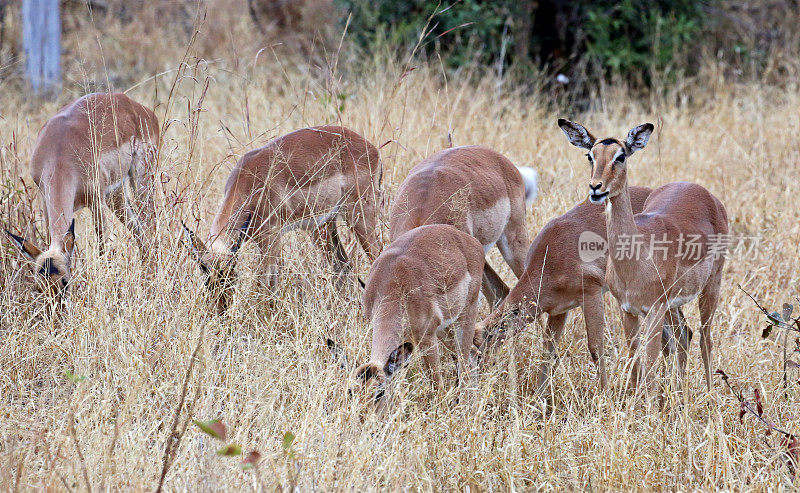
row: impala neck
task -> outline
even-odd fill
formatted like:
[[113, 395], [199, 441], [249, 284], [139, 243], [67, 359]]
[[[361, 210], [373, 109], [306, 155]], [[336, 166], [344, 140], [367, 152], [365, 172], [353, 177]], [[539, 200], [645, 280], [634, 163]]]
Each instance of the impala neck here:
[[[605, 212], [609, 247], [609, 257], [616, 266], [629, 265], [634, 268], [641, 261], [649, 245], [649, 240], [635, 236], [641, 234], [635, 222], [627, 182], [622, 192], [613, 197], [609, 197]], [[622, 245], [629, 245], [636, 237], [643, 242], [640, 255], [624, 255], [619, 259], [617, 253]]]
[[57, 187], [50, 186], [42, 189], [44, 195], [46, 206], [49, 229], [50, 241], [50, 250], [64, 251], [64, 236], [68, 231], [74, 217], [74, 209], [75, 191], [70, 187], [61, 186]]

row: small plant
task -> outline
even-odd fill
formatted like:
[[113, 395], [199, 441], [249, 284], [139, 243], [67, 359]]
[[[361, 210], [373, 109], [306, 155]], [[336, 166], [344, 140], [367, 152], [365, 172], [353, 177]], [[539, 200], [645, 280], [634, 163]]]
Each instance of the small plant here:
[[[795, 307], [790, 303], [784, 303], [780, 314], [776, 311], [770, 312], [765, 308], [750, 294], [739, 285], [738, 287], [754, 302], [759, 309], [767, 317], [767, 325], [762, 331], [761, 338], [768, 338], [774, 328], [783, 329], [783, 365], [782, 376], [784, 392], [784, 397], [788, 400], [788, 395], [789, 379], [788, 375], [790, 369], [796, 369], [800, 368], [800, 364], [797, 360], [790, 359], [795, 353], [800, 354], [800, 321], [800, 317], [791, 317]], [[794, 337], [794, 345], [793, 349], [789, 350], [789, 338], [792, 333], [798, 334]]]
[[[204, 433], [221, 442], [227, 442], [227, 426], [219, 419], [205, 421], [193, 420], [193, 423]], [[258, 470], [262, 455], [258, 450], [253, 450], [244, 456], [240, 463], [243, 470], [252, 470], [256, 476], [257, 481], [260, 485], [259, 468]], [[225, 457], [242, 457], [243, 453], [242, 446], [234, 442], [229, 442], [217, 450], [215, 454]]]
[[767, 419], [764, 415], [764, 410], [762, 397], [759, 389], [754, 389], [754, 401], [755, 407], [743, 396], [742, 392], [734, 388], [729, 381], [729, 377], [722, 369], [717, 369], [715, 374], [720, 375], [723, 381], [739, 402], [739, 420], [743, 425], [745, 416], [749, 414], [755, 417], [761, 424], [765, 426], [765, 433], [768, 437], [774, 432], [780, 435], [779, 447], [782, 451], [781, 455], [784, 459], [790, 474], [794, 480], [797, 476], [800, 460], [800, 439], [796, 435], [776, 426], [774, 422]]

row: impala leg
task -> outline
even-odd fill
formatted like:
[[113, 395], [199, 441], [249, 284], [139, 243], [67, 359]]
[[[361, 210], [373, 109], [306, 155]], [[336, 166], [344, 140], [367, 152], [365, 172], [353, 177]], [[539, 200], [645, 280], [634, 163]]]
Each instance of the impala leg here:
[[420, 342], [418, 346], [422, 353], [423, 361], [428, 372], [436, 389], [437, 394], [441, 395], [443, 391], [443, 381], [440, 362], [440, 354], [438, 344], [436, 340], [436, 334], [431, 335], [426, 335]]
[[365, 193], [359, 201], [352, 205], [348, 210], [346, 217], [346, 221], [358, 240], [366, 254], [371, 262], [375, 260], [379, 254], [381, 249], [381, 244], [379, 235], [377, 229], [377, 209], [375, 203], [374, 198]]
[[699, 307], [701, 322], [701, 331], [700, 342], [701, 352], [705, 373], [707, 388], [710, 392], [712, 386], [711, 361], [712, 343], [711, 330], [711, 326], [715, 312], [719, 299], [719, 295], [721, 275], [721, 266], [708, 283], [699, 296]]
[[497, 244], [502, 256], [511, 268], [517, 278], [520, 278], [524, 272], [525, 262], [529, 245], [527, 231], [525, 223], [525, 206], [523, 200], [512, 214], [506, 227]]
[[135, 158], [135, 166], [130, 167], [131, 184], [133, 199], [132, 209], [140, 225], [140, 233], [142, 236], [139, 243], [146, 244], [152, 241], [155, 234], [155, 196], [154, 177], [153, 172], [149, 168], [148, 162], [146, 156], [142, 155], [144, 152], [141, 148]]
[[496, 308], [509, 293], [509, 289], [493, 268], [486, 262], [484, 266], [481, 287], [481, 291], [492, 309]]
[[478, 307], [477, 298], [468, 305], [457, 321], [456, 340], [459, 355], [458, 368], [458, 375], [459, 385], [463, 388], [467, 386], [474, 388], [477, 384], [477, 355], [473, 350], [473, 343], [478, 312]]
[[629, 350], [629, 356], [631, 360], [631, 367], [628, 385], [629, 390], [635, 391], [638, 386], [640, 377], [640, 362], [638, 356], [639, 342], [639, 320], [638, 316], [622, 311], [622, 322]]
[[674, 361], [677, 352], [676, 347], [676, 338], [679, 334], [679, 321], [673, 309], [667, 309], [665, 315], [661, 338], [662, 342], [662, 347], [661, 351], [665, 362], [663, 378], [668, 381], [674, 373]]
[[342, 273], [351, 270], [351, 265], [339, 238], [335, 218], [319, 226], [312, 231], [315, 240], [325, 254], [326, 258], [333, 268], [336, 275], [336, 284], [339, 289], [343, 286], [342, 279]]
[[98, 198], [91, 201], [90, 206], [93, 222], [98, 240], [99, 255], [104, 257], [105, 251], [105, 236], [103, 216], [103, 209], [102, 200]]
[[540, 366], [537, 384], [537, 395], [543, 395], [549, 383], [552, 371], [557, 359], [557, 345], [562, 335], [565, 324], [567, 313], [549, 314], [545, 331], [544, 344], [544, 357]]
[[602, 296], [602, 290], [598, 289], [587, 292], [584, 298], [582, 308], [584, 316], [587, 336], [588, 347], [592, 360], [596, 364], [601, 390], [606, 390], [608, 382], [605, 357], [604, 333], [605, 329], [604, 312]]
[[262, 292], [266, 292], [271, 299], [276, 296], [282, 270], [283, 262], [281, 253], [282, 247], [280, 234], [260, 234], [255, 239], [261, 253], [259, 261], [258, 274], [258, 282]]
[[677, 362], [677, 372], [676, 376], [678, 389], [682, 388], [687, 360], [690, 337], [690, 330], [686, 324], [685, 318], [680, 307], [667, 310], [664, 327], [664, 334], [672, 338], [667, 344], [665, 341], [663, 351], [665, 357], [671, 364], [674, 356], [676, 356]]
[[124, 223], [133, 234], [140, 249], [143, 258], [150, 259], [151, 249], [149, 244], [155, 234], [154, 177], [149, 164], [150, 159], [148, 151], [149, 144], [138, 141], [133, 143], [132, 148], [131, 160], [126, 179], [130, 187], [129, 192], [123, 181], [121, 189], [123, 202], [121, 209], [124, 213]]
[[132, 196], [134, 192], [129, 192], [124, 183], [119, 190], [109, 194], [109, 198], [113, 196], [113, 202], [115, 206], [115, 212], [118, 217], [133, 235], [140, 249], [144, 255], [145, 249], [143, 228], [139, 217], [135, 209], [134, 200]]
[[687, 323], [681, 308], [678, 308], [676, 311], [679, 321], [680, 334], [678, 340], [678, 374], [680, 382], [682, 383], [685, 377], [685, 373], [692, 334], [691, 330]]
[[662, 350], [662, 333], [667, 306], [664, 304], [659, 304], [651, 308], [651, 309], [644, 319], [642, 329], [642, 334], [645, 339], [644, 342], [645, 355], [643, 368], [642, 368], [647, 391], [651, 396], [656, 389], [655, 367]]

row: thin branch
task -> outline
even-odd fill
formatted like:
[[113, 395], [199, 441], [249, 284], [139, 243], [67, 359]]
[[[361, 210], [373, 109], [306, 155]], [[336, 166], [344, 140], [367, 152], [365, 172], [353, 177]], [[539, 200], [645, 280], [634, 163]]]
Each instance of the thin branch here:
[[772, 423], [763, 418], [763, 416], [756, 411], [752, 407], [742, 394], [733, 388], [728, 379], [729, 379], [728, 375], [722, 370], [717, 370], [716, 373], [721, 375], [723, 381], [731, 391], [740, 403], [743, 409], [749, 412], [765, 425], [766, 425], [768, 429], [773, 430], [789, 438], [794, 438], [795, 436], [789, 432], [777, 427]]
[[[186, 428], [185, 425], [179, 432], [178, 429], [182, 410], [188, 390], [188, 386], [194, 367], [195, 362], [203, 341], [203, 333], [201, 333], [196, 346], [192, 354], [188, 368], [184, 379], [180, 398], [178, 404], [175, 409], [172, 424], [162, 460], [162, 470], [156, 491], [157, 493], [162, 491], [163, 484], [167, 473], [173, 461], [174, 457]], [[195, 403], [193, 401], [189, 408], [191, 409]]]
[[765, 316], [772, 322], [774, 326], [780, 327], [788, 330], [800, 332], [800, 317], [792, 319], [795, 326], [790, 325], [783, 321], [778, 319], [776, 320], [770, 312], [765, 308], [749, 293], [739, 284], [737, 284], [737, 287], [748, 296]]
[[68, 420], [68, 433], [73, 439], [81, 468], [82, 473], [86, 486], [88, 492], [91, 493], [92, 490], [86, 466], [85, 459], [78, 440], [74, 425], [75, 419], [74, 410], [71, 409]]

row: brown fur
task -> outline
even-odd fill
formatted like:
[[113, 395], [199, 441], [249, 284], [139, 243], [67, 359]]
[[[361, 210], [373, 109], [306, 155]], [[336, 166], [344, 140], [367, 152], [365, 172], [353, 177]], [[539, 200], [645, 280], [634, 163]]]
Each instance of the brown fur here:
[[[261, 252], [261, 272], [268, 277], [267, 287], [271, 291], [275, 289], [280, 270], [281, 256], [281, 236], [285, 227], [309, 228], [338, 272], [350, 266], [340, 243], [335, 222], [338, 213], [343, 212], [347, 223], [357, 237], [368, 257], [374, 260], [380, 249], [380, 240], [376, 231], [377, 213], [382, 201], [381, 180], [382, 168], [377, 149], [357, 133], [341, 126], [321, 126], [298, 130], [272, 140], [263, 147], [246, 153], [235, 166], [226, 182], [224, 198], [208, 235], [208, 248], [196, 241], [200, 261], [224, 289], [217, 290], [218, 310], [223, 311], [230, 303], [234, 260], [232, 247], [245, 232], [256, 241]], [[241, 228], [249, 217], [250, 223], [246, 232]]]
[[[535, 238], [528, 252], [525, 271], [518, 282], [500, 306], [478, 325], [476, 344], [481, 345], [485, 334], [492, 338], [503, 337], [506, 323], [513, 327], [512, 332], [531, 322], [541, 314], [548, 314], [548, 319], [544, 341], [546, 356], [540, 368], [538, 385], [541, 390], [548, 382], [555, 356], [556, 345], [562, 336], [567, 314], [574, 308], [581, 307], [583, 312], [590, 355], [597, 366], [601, 389], [607, 387], [604, 353], [604, 313], [602, 293], [606, 286], [605, 275], [607, 255], [601, 256], [589, 263], [583, 262], [579, 255], [579, 237], [585, 231], [590, 231], [601, 237], [607, 238], [602, 206], [593, 204], [586, 200], [566, 213], [549, 221]], [[631, 190], [631, 198], [634, 210], [641, 211], [651, 188], [633, 186]], [[674, 317], [682, 319], [682, 314], [676, 313]]]
[[478, 306], [477, 302], [484, 262], [483, 248], [475, 238], [460, 231], [449, 225], [436, 224], [418, 227], [400, 236], [382, 252], [373, 265], [367, 282], [363, 300], [365, 315], [371, 322], [373, 334], [370, 361], [353, 372], [357, 387], [382, 385], [410, 355], [408, 342], [421, 352], [427, 369], [438, 389], [442, 390], [442, 379], [439, 363], [439, 338], [444, 337], [444, 330], [452, 323], [456, 323], [455, 337], [459, 361], [460, 381], [468, 375], [474, 378], [475, 363], [472, 348]]
[[[505, 157], [493, 150], [480, 146], [463, 146], [444, 150], [430, 156], [414, 167], [399, 188], [390, 215], [390, 237], [392, 241], [409, 230], [427, 224], [449, 224], [473, 236], [487, 249], [496, 244], [505, 260], [517, 277], [522, 276], [528, 240], [525, 215], [525, 189], [522, 177], [516, 167]], [[484, 279], [484, 293], [492, 304], [498, 299], [497, 291], [508, 290], [487, 264], [487, 274], [492, 277]]]
[[[711, 324], [718, 300], [725, 256], [706, 256], [711, 235], [728, 235], [727, 213], [721, 202], [700, 185], [683, 182], [671, 183], [654, 190], [648, 198], [641, 213], [634, 214], [627, 178], [628, 163], [613, 159], [621, 154], [628, 156], [645, 146], [653, 129], [651, 123], [632, 128], [625, 141], [595, 142], [588, 148], [593, 158], [591, 178], [589, 184], [591, 196], [606, 196], [607, 206], [606, 219], [610, 252], [615, 252], [623, 237], [642, 235], [647, 243], [652, 236], [659, 240], [666, 239], [667, 253], [655, 251], [640, 258], [620, 258], [610, 254], [606, 274], [607, 284], [623, 309], [623, 322], [631, 356], [636, 357], [640, 346], [645, 348], [644, 369], [637, 359], [632, 374], [631, 385], [635, 386], [644, 378], [650, 388], [653, 381], [652, 369], [661, 347], [661, 328], [669, 308], [676, 308], [698, 297], [701, 319], [701, 352], [705, 369], [707, 388], [711, 386]], [[698, 234], [702, 246], [699, 260], [678, 255], [681, 235], [684, 239]], [[573, 139], [574, 134], [588, 133], [582, 126], [560, 119], [559, 124], [573, 144], [587, 148], [582, 140]], [[644, 318], [643, 328], [639, 327], [640, 317]], [[644, 334], [644, 340], [640, 341], [640, 334]]]
[[[70, 276], [71, 253], [74, 246], [74, 234], [69, 232], [76, 212], [85, 206], [91, 209], [100, 244], [100, 252], [104, 252], [104, 238], [101, 208], [104, 203], [132, 230], [141, 246], [144, 240], [140, 216], [144, 215], [148, 225], [152, 227], [152, 170], [147, 169], [149, 163], [153, 162], [159, 133], [158, 121], [154, 113], [121, 93], [111, 94], [96, 93], [81, 97], [63, 108], [45, 123], [38, 136], [31, 159], [30, 172], [41, 193], [50, 239], [50, 246], [47, 251], [22, 247], [24, 253], [34, 258], [36, 272], [51, 272], [46, 276], [51, 284], [63, 289]], [[125, 183], [129, 183], [135, 197], [132, 201], [125, 192]]]

